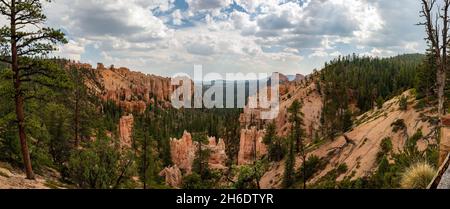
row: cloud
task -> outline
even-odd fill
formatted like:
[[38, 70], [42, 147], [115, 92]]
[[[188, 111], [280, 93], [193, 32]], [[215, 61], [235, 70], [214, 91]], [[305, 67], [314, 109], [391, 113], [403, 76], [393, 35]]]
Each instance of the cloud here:
[[227, 6], [231, 4], [232, 2], [232, 0], [186, 0], [186, 1], [188, 4], [191, 11], [195, 12], [199, 11], [212, 10], [217, 10]]
[[60, 47], [56, 53], [57, 56], [62, 57], [73, 60], [77, 60], [77, 61], [81, 60], [81, 56], [85, 51], [84, 44], [84, 40], [80, 40], [80, 42], [77, 42], [73, 40], [70, 40], [68, 44], [65, 45]]
[[420, 8], [419, 2], [407, 0], [279, 0], [116, 0], [59, 0], [45, 5], [49, 26], [61, 28], [67, 33], [70, 43], [62, 48], [57, 54], [81, 60], [126, 66], [137, 70], [170, 76], [173, 72], [190, 71], [194, 64], [203, 64], [206, 71], [224, 72], [235, 71], [250, 72], [277, 71], [285, 73], [308, 73], [314, 68], [318, 68], [325, 62], [337, 56], [354, 53], [378, 56], [389, 56], [401, 53], [423, 52], [425, 48], [423, 28], [413, 25], [419, 21], [418, 12]]

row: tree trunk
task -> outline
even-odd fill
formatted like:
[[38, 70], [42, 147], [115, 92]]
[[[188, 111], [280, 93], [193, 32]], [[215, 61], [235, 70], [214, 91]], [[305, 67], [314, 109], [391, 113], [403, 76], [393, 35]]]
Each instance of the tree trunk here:
[[303, 189], [306, 189], [307, 188], [307, 184], [306, 171], [306, 157], [305, 153], [302, 154], [303, 156], [302, 155], [303, 159], [303, 179], [304, 177], [303, 182]]
[[[442, 17], [443, 21], [442, 40], [443, 43], [442, 48], [442, 59], [440, 65], [441, 65], [440, 69], [438, 73], [438, 79], [440, 79], [440, 85], [438, 90], [439, 104], [439, 112], [440, 116], [444, 116], [446, 113], [445, 107], [445, 103], [446, 97], [445, 98], [446, 76], [447, 66], [448, 62], [447, 58], [448, 36], [448, 11], [450, 4], [449, 0], [446, 0], [444, 6], [444, 14]], [[442, 126], [442, 121], [441, 124]]]
[[147, 133], [144, 127], [144, 133], [145, 131], [144, 137], [145, 135], [144, 144], [144, 157], [143, 162], [144, 166], [143, 164], [144, 173], [143, 177], [144, 179], [143, 184], [144, 190], [147, 189], [147, 166], [148, 168], [147, 161]]
[[437, 77], [438, 97], [438, 110], [439, 116], [444, 116], [445, 114], [445, 106], [444, 108], [445, 100], [445, 96], [444, 92], [445, 88], [446, 72], [445, 73], [444, 68], [442, 64], [441, 66], [438, 70]]
[[75, 129], [75, 148], [78, 148], [80, 144], [79, 133], [79, 98], [79, 93], [78, 86], [77, 86], [75, 102], [75, 117], [74, 121]]
[[16, 39], [17, 38], [16, 33], [16, 22], [15, 18], [16, 14], [15, 8], [16, 6], [14, 0], [11, 3], [11, 42], [12, 70], [14, 74], [15, 103], [16, 117], [18, 126], [19, 136], [22, 154], [24, 164], [26, 173], [27, 179], [34, 179], [35, 177], [32, 168], [31, 160], [27, 143], [26, 133], [25, 126], [24, 103], [24, 98], [21, 91], [21, 84], [18, 57], [18, 53]]

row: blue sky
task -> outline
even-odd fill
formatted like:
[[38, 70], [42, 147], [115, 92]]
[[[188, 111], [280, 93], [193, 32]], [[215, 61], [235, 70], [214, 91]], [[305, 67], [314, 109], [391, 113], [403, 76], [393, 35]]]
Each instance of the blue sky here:
[[61, 48], [57, 55], [94, 64], [100, 61], [106, 65], [124, 66], [136, 71], [167, 76], [182, 72], [192, 72], [194, 64], [201, 64], [206, 72], [279, 72], [287, 74], [308, 74], [315, 68], [321, 68], [325, 62], [340, 55], [357, 54], [376, 56], [393, 56], [398, 54], [424, 52], [425, 47], [423, 28], [414, 25], [420, 21], [418, 13], [420, 6], [419, 0], [233, 0], [55, 0], [45, 6], [49, 26], [64, 29], [70, 42]]

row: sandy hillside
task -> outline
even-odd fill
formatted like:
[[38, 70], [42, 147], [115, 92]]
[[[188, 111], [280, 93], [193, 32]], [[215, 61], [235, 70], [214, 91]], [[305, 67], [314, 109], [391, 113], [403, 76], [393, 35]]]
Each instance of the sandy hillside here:
[[[383, 139], [387, 137], [391, 137], [395, 152], [402, 150], [407, 138], [415, 134], [418, 130], [422, 130], [424, 137], [418, 143], [419, 149], [425, 149], [427, 145], [436, 143], [432, 138], [435, 132], [434, 126], [430, 123], [428, 119], [436, 115], [429, 109], [418, 111], [413, 108], [416, 103], [409, 90], [402, 95], [409, 97], [408, 110], [404, 111], [399, 110], [399, 96], [385, 103], [381, 109], [371, 111], [359, 117], [354, 123], [353, 129], [345, 134], [346, 137], [342, 136], [311, 149], [310, 155], [315, 155], [319, 157], [328, 158], [329, 162], [325, 169], [320, 172], [310, 182], [314, 182], [339, 165], [345, 163], [348, 167], [348, 172], [337, 179], [339, 181], [353, 173], [354, 173], [353, 179], [368, 175], [373, 172], [376, 167], [376, 156], [380, 149], [380, 144]], [[262, 188], [279, 188], [284, 169], [284, 163], [282, 162], [273, 166], [265, 175], [261, 181]], [[402, 118], [407, 128], [406, 131], [393, 132], [391, 124]], [[299, 157], [296, 164], [297, 170], [301, 163], [301, 159]]]

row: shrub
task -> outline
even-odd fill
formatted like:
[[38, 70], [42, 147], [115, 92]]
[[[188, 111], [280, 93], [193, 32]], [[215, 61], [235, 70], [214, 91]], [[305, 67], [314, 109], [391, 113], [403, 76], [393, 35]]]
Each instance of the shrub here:
[[411, 147], [415, 147], [417, 145], [417, 141], [423, 138], [423, 134], [421, 130], [419, 129], [413, 136], [408, 139], [407, 146]]
[[301, 182], [306, 181], [308, 181], [312, 177], [327, 164], [318, 157], [313, 155], [314, 156], [310, 156], [304, 164], [302, 164], [301, 168], [300, 168], [298, 173], [299, 175], [298, 177]]
[[417, 163], [406, 170], [404, 174], [402, 176], [401, 183], [401, 187], [407, 189], [426, 189], [427, 187], [434, 177], [436, 173], [436, 170], [431, 166], [427, 163]]
[[406, 129], [406, 125], [403, 119], [399, 119], [397, 120], [391, 124], [392, 129], [393, 127], [392, 131], [395, 133], [396, 133], [401, 130], [405, 130]]
[[336, 168], [338, 174], [343, 174], [347, 172], [348, 170], [348, 166], [344, 163], [342, 164], [340, 164], [337, 169]]
[[403, 95], [400, 99], [399, 104], [400, 110], [405, 111], [406, 111], [408, 107], [407, 108], [408, 104], [408, 99], [404, 96]]
[[182, 187], [184, 189], [205, 189], [205, 186], [204, 186], [201, 178], [199, 174], [193, 173], [189, 175], [185, 177], [184, 176]]
[[133, 176], [134, 172], [131, 153], [120, 153], [118, 149], [111, 145], [110, 140], [100, 138], [82, 149], [73, 151], [68, 163], [67, 173], [70, 174], [70, 180], [81, 188], [102, 189], [123, 188], [132, 181], [131, 176]]
[[393, 146], [391, 138], [387, 137], [383, 139], [380, 146], [381, 146], [382, 151], [385, 153], [389, 153], [391, 150], [392, 152]]
[[393, 147], [392, 141], [391, 138], [387, 137], [383, 139], [380, 145], [381, 149], [379, 153], [377, 155], [377, 161], [380, 162], [388, 153], [392, 151]]
[[376, 101], [377, 107], [379, 109], [381, 109], [382, 108], [384, 103], [384, 99], [380, 96], [381, 97], [378, 97]]

